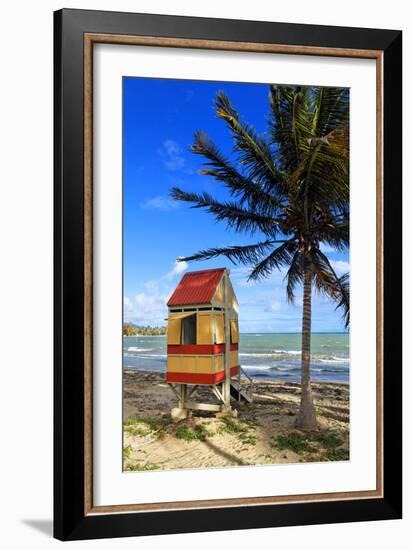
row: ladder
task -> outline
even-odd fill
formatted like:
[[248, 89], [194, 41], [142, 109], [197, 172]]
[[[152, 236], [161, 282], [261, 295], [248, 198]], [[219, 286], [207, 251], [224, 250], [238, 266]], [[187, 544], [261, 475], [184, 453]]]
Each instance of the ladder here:
[[[239, 365], [239, 374], [237, 378], [232, 378], [230, 381], [230, 396], [239, 401], [243, 400], [249, 403], [253, 403], [253, 381]], [[248, 389], [246, 388], [241, 379], [242, 373], [247, 380]]]

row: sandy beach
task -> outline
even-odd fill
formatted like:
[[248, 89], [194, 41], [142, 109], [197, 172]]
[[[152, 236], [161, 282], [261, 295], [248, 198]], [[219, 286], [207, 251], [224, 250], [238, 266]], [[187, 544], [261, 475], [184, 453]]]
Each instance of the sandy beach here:
[[[294, 425], [299, 403], [299, 384], [294, 382], [254, 380], [253, 404], [232, 402], [238, 410], [238, 418], [217, 418], [209, 413], [197, 412], [189, 419], [176, 424], [171, 422], [170, 411], [176, 404], [176, 398], [161, 373], [125, 369], [124, 374], [124, 471], [139, 471], [217, 467], [349, 460], [349, 385], [340, 383], [324, 382], [313, 383], [314, 400], [320, 431], [314, 434], [305, 434], [295, 429]], [[200, 386], [194, 399], [203, 402], [216, 402], [209, 389]]]

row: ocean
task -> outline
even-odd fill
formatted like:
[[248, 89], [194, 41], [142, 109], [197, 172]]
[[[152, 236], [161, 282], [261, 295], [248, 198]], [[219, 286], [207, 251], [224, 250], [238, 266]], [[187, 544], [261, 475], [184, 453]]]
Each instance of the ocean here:
[[[301, 334], [283, 333], [244, 333], [240, 335], [239, 352], [239, 361], [241, 366], [250, 377], [258, 379], [300, 381]], [[315, 381], [349, 382], [349, 335], [345, 333], [313, 333], [312, 338], [311, 377]], [[132, 337], [123, 337], [123, 367], [160, 372], [166, 372], [166, 336], [134, 336]]]

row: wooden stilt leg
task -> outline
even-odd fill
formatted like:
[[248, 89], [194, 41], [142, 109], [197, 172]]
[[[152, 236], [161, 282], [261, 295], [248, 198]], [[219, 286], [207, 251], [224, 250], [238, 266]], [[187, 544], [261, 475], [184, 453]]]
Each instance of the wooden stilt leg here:
[[183, 384], [182, 385], [182, 408], [185, 409], [186, 409], [187, 393], [187, 385]]
[[172, 409], [171, 414], [172, 421], [178, 422], [187, 418], [191, 417], [191, 411], [187, 407], [187, 384], [180, 384], [179, 389], [179, 393], [178, 406]]
[[180, 399], [179, 397], [178, 407], [182, 409], [186, 408], [185, 407], [185, 393], [186, 385], [184, 384], [180, 384], [179, 389], [179, 393]]

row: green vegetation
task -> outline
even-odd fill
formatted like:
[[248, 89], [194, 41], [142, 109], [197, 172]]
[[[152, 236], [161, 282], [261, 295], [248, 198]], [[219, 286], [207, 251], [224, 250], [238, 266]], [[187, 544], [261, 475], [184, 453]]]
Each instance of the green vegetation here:
[[125, 427], [125, 431], [134, 436], [138, 436], [143, 437], [150, 435], [152, 433], [152, 429], [148, 426], [147, 426], [143, 424], [141, 425], [135, 425], [127, 426]]
[[133, 418], [129, 418], [124, 421], [124, 430], [132, 435], [144, 437], [149, 435], [155, 432], [159, 435], [161, 435], [163, 430], [169, 423], [169, 419], [151, 419]]
[[178, 427], [175, 434], [178, 439], [182, 439], [188, 441], [205, 441], [207, 437], [211, 435], [211, 432], [208, 431], [204, 425], [200, 424], [195, 425], [193, 429], [183, 424]]
[[203, 130], [195, 133], [191, 152], [202, 157], [204, 162], [201, 174], [213, 178], [227, 189], [227, 198], [222, 200], [208, 193], [188, 192], [176, 187], [170, 190], [173, 199], [190, 203], [192, 208], [202, 209], [214, 216], [217, 222], [225, 222], [229, 229], [257, 239], [250, 244], [209, 248], [178, 259], [182, 261], [206, 260], [223, 257], [234, 263], [250, 267], [249, 280], [258, 280], [268, 277], [275, 269], [286, 270], [286, 294], [288, 301], [294, 303], [296, 288], [303, 287], [301, 377], [301, 400], [298, 421], [299, 429], [310, 432], [317, 428], [317, 424], [310, 383], [311, 325], [312, 293], [316, 290], [331, 299], [342, 309], [345, 326], [349, 324], [349, 274], [338, 275], [321, 245], [340, 252], [349, 246], [349, 92], [347, 88], [327, 87], [271, 85], [269, 89], [269, 113], [266, 132], [258, 134], [253, 127], [244, 121], [224, 92], [218, 92], [215, 102], [216, 115], [226, 125], [231, 139], [232, 153], [230, 157], [224, 155], [214, 141]]
[[194, 441], [205, 441], [207, 437], [212, 437], [221, 433], [228, 433], [237, 437], [240, 441], [246, 445], [256, 445], [256, 437], [250, 433], [255, 427], [252, 423], [245, 421], [240, 421], [227, 417], [221, 419], [222, 423], [216, 433], [206, 428], [207, 423], [197, 424], [193, 427], [183, 424], [179, 425], [176, 430], [175, 435], [178, 439], [182, 439], [189, 442]]
[[157, 464], [153, 464], [147, 463], [143, 464], [133, 463], [129, 463], [128, 465], [127, 463], [125, 470], [128, 471], [150, 471], [157, 470], [161, 469], [161, 466]]
[[151, 430], [156, 430], [161, 428], [170, 422], [167, 418], [149, 419], [151, 418], [129, 418], [124, 421], [124, 426], [133, 426], [137, 424], [144, 424], [150, 427]]
[[314, 436], [316, 441], [322, 445], [325, 449], [331, 450], [335, 449], [342, 444], [342, 440], [335, 433], [331, 432], [320, 432]]
[[223, 425], [221, 429], [222, 432], [232, 433], [235, 434], [244, 433], [248, 431], [248, 429], [241, 421], [237, 421], [234, 419], [230, 417], [223, 417], [222, 420]]
[[349, 451], [345, 449], [339, 448], [333, 448], [335, 449], [330, 449], [326, 452], [325, 457], [328, 461], [342, 461], [349, 460]]
[[126, 459], [130, 458], [130, 456], [132, 449], [131, 445], [129, 445], [123, 448], [123, 458]]
[[253, 421], [243, 421], [237, 420], [229, 417], [225, 417], [221, 419], [223, 424], [219, 431], [229, 433], [237, 436], [240, 441], [247, 445], [256, 445], [256, 437], [252, 434], [250, 432], [255, 429], [256, 425]]
[[280, 450], [290, 450], [298, 454], [305, 452], [316, 452], [317, 448], [313, 446], [312, 442], [307, 435], [304, 435], [297, 432], [293, 432], [289, 434], [281, 434], [276, 437], [274, 442], [276, 447]]
[[123, 326], [123, 336], [154, 336], [165, 335], [167, 331], [166, 327], [137, 326], [131, 323], [125, 323]]
[[239, 439], [246, 445], [256, 445], [256, 443], [257, 441], [255, 436], [246, 433], [242, 433], [240, 434], [239, 435]]
[[280, 450], [289, 450], [299, 455], [305, 455], [303, 462], [318, 461], [328, 461], [349, 460], [349, 451], [342, 447], [343, 441], [336, 433], [330, 432], [323, 432], [311, 434], [296, 432], [297, 431], [286, 434], [279, 434], [272, 442], [272, 446]]

